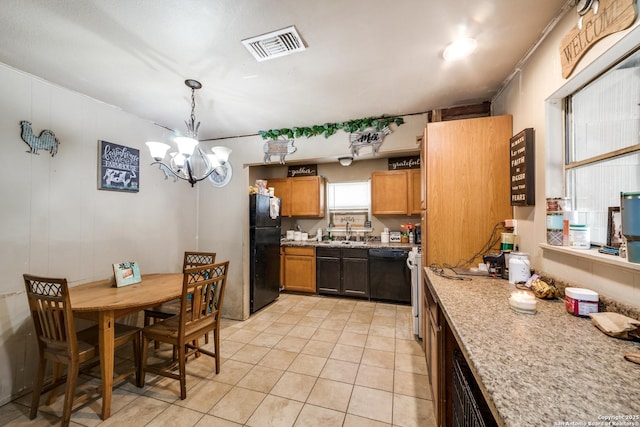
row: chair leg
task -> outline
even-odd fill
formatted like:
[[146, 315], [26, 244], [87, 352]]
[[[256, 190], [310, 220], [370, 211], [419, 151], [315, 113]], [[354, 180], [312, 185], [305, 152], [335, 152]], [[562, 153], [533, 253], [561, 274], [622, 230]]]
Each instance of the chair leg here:
[[182, 345], [178, 345], [178, 358], [180, 382], [180, 392], [181, 400], [184, 400], [186, 397], [186, 347], [183, 342]]
[[147, 362], [147, 358], [149, 341], [147, 337], [142, 333], [142, 342], [140, 359], [140, 377], [139, 382], [144, 388]]
[[70, 419], [74, 398], [76, 386], [78, 378], [79, 370], [79, 362], [72, 360], [68, 367], [65, 395], [61, 424], [64, 427], [69, 426]]
[[140, 388], [144, 387], [144, 383], [141, 377], [141, 332], [139, 331], [133, 341], [133, 352], [134, 356], [135, 370], [136, 386]]
[[[53, 383], [54, 383], [63, 376], [64, 365], [58, 362], [53, 362], [52, 375], [52, 379]], [[47, 405], [51, 405], [56, 401], [59, 390], [59, 386], [51, 389], [48, 396], [46, 403]]]
[[30, 419], [34, 419], [37, 415], [41, 394], [44, 377], [47, 361], [41, 352], [40, 357], [38, 364], [38, 368], [34, 385], [33, 392], [31, 409], [30, 414]]
[[205, 340], [205, 344], [208, 344], [209, 342], [209, 335], [207, 332], [204, 336]]
[[215, 362], [216, 374], [220, 374], [220, 348], [219, 331], [217, 327], [213, 330], [214, 345], [215, 357]]

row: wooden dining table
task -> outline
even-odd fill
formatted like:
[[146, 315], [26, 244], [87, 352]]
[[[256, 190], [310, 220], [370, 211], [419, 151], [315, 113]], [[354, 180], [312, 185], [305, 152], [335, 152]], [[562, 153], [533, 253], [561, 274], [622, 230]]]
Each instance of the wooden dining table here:
[[[69, 288], [71, 306], [75, 317], [96, 321], [99, 327], [99, 355], [103, 388], [102, 419], [106, 420], [110, 415], [111, 407], [114, 366], [114, 324], [116, 319], [180, 297], [182, 292], [183, 273], [169, 273], [143, 275], [139, 283], [121, 287], [113, 287], [113, 280], [104, 280], [83, 284]], [[142, 383], [137, 386], [142, 387]]]

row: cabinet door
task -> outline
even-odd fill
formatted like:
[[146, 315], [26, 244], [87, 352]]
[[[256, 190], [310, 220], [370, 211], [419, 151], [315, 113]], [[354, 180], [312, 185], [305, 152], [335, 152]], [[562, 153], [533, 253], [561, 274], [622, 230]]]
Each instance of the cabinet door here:
[[274, 188], [274, 196], [281, 199], [281, 216], [291, 216], [291, 187], [289, 179], [285, 178], [281, 178], [275, 179], [267, 179], [267, 185]]
[[324, 187], [322, 178], [318, 176], [305, 177], [290, 178], [290, 208], [291, 216], [314, 217], [324, 217]]
[[426, 158], [422, 167], [426, 167], [427, 228], [426, 251], [427, 256], [425, 266], [433, 263], [455, 265], [460, 260], [481, 261], [481, 256], [469, 260], [484, 245], [494, 229], [495, 224], [513, 215], [510, 203], [510, 178], [509, 163], [509, 141], [512, 135], [512, 125], [511, 116], [493, 116], [488, 117], [431, 123], [427, 125]]
[[323, 257], [316, 257], [316, 285], [319, 294], [324, 294], [337, 295], [341, 293], [341, 263], [339, 257]]
[[408, 203], [409, 211], [409, 215], [417, 214], [421, 214], [421, 201], [422, 197], [421, 194], [422, 182], [421, 169], [412, 169], [407, 171], [408, 173], [408, 187], [409, 185], [408, 194], [409, 199]]
[[354, 258], [349, 258], [343, 257], [342, 262], [342, 282], [344, 295], [367, 297], [369, 296], [368, 263], [368, 259]]
[[372, 214], [377, 215], [408, 214], [408, 174], [404, 171], [373, 172], [371, 176], [371, 192]]
[[315, 248], [307, 248], [285, 247], [285, 290], [290, 291], [316, 293], [316, 267]]

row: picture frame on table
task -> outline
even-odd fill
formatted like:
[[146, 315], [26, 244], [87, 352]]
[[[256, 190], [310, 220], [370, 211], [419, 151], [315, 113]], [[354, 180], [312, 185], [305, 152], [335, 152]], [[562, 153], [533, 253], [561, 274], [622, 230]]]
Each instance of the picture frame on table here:
[[128, 261], [125, 262], [113, 264], [113, 267], [115, 279], [115, 287], [121, 287], [130, 285], [141, 282], [141, 278], [139, 266], [136, 261]]
[[615, 248], [619, 248], [623, 241], [623, 238], [621, 229], [622, 223], [621, 216], [620, 207], [609, 207], [608, 210], [607, 237], [607, 246]]

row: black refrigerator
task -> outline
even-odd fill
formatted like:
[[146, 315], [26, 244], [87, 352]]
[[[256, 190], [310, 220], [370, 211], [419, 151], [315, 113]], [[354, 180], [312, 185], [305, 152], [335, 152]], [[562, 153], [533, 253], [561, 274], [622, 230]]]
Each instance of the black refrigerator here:
[[[250, 312], [254, 313], [278, 298], [279, 294], [280, 258], [281, 221], [278, 208], [278, 216], [273, 218], [272, 199], [268, 195], [249, 195], [250, 223]], [[279, 207], [279, 199], [276, 199]]]

